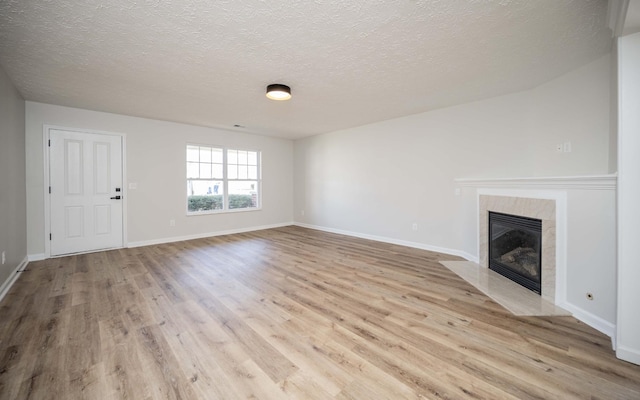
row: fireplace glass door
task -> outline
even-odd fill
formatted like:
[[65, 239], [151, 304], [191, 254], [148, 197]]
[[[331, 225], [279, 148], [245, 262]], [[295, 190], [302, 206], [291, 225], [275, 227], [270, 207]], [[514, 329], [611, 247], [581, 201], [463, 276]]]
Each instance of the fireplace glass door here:
[[539, 294], [541, 293], [541, 220], [493, 212], [489, 212], [489, 268]]

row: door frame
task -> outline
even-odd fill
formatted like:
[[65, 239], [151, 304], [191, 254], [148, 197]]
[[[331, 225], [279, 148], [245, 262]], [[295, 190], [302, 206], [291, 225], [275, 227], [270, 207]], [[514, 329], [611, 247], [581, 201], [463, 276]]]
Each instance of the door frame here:
[[[51, 215], [49, 189], [50, 183], [50, 171], [49, 142], [51, 130], [59, 130], [89, 134], [99, 134], [103, 135], [116, 136], [121, 138], [122, 146], [122, 194], [123, 198], [122, 207], [122, 246], [118, 248], [125, 248], [128, 246], [127, 223], [127, 204], [128, 197], [126, 173], [126, 134], [121, 133], [81, 128], [73, 128], [56, 125], [43, 124], [43, 137], [44, 169], [43, 189], [44, 205], [44, 229], [43, 236], [45, 247], [44, 259], [52, 258], [51, 253], [51, 245], [49, 237], [51, 230]], [[56, 258], [62, 256], [52, 256]], [[95, 251], [86, 251], [90, 253]]]

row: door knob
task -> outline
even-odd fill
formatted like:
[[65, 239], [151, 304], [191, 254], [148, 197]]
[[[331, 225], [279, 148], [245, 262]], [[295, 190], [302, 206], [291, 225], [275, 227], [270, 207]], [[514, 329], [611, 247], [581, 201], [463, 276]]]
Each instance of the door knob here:
[[109, 198], [111, 199], [120, 200], [121, 198], [121, 196], [119, 195]]

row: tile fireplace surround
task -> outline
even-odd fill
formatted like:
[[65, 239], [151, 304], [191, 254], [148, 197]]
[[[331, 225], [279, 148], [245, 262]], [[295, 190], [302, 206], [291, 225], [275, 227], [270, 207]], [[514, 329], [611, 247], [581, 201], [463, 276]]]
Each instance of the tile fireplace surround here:
[[[476, 245], [465, 257], [469, 261], [457, 266], [457, 271], [462, 271], [472, 278], [490, 276], [504, 278], [487, 267], [488, 247], [488, 210], [540, 219], [543, 226], [542, 249], [543, 255], [542, 296], [524, 289], [539, 300], [531, 298], [532, 302], [544, 302], [571, 313], [576, 318], [613, 338], [616, 331], [617, 272], [616, 253], [616, 200], [617, 174], [599, 175], [505, 178], [463, 178], [455, 180], [455, 185], [461, 189], [464, 207], [468, 210], [467, 217], [475, 219], [475, 229], [468, 232], [468, 241], [474, 240]], [[522, 287], [505, 278], [501, 281], [512, 283], [518, 288]], [[540, 315], [552, 315], [541, 309]], [[489, 284], [488, 290], [494, 289], [495, 285]], [[514, 296], [510, 295], [507, 300], [512, 301]], [[515, 295], [517, 300], [524, 295]]]
[[541, 297], [555, 304], [556, 290], [556, 200], [503, 196], [479, 195], [479, 264], [483, 267], [488, 267], [488, 215], [490, 211], [538, 219], [542, 221], [542, 256]]

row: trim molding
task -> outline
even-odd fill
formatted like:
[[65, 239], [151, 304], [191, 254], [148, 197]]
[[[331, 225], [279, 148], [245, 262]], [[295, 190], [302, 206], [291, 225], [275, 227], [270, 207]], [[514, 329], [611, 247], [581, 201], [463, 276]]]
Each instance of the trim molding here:
[[9, 291], [20, 275], [19, 271], [24, 269], [29, 263], [28, 257], [25, 257], [17, 266], [12, 272], [5, 282], [0, 287], [0, 302]]
[[[478, 257], [472, 255], [463, 251], [435, 246], [428, 245], [421, 243], [400, 240], [391, 238], [349, 231], [296, 222], [293, 224], [296, 226], [355, 237], [387, 243], [394, 244], [442, 253], [461, 257], [473, 262], [478, 263]], [[612, 343], [612, 348], [616, 349], [615, 337], [616, 327], [615, 325], [572, 304], [565, 301], [556, 301], [557, 305], [572, 313], [575, 318], [597, 330], [611, 337]]]
[[623, 346], [618, 346], [616, 352], [616, 356], [620, 359], [636, 364], [640, 365], [640, 353], [638, 350], [630, 348]]
[[291, 222], [283, 223], [259, 226], [222, 231], [202, 233], [200, 234], [164, 238], [142, 241], [131, 242], [125, 247], [131, 248], [147, 246], [175, 242], [212, 237], [233, 234], [249, 232], [295, 225], [292, 221]]
[[606, 175], [573, 176], [557, 177], [536, 177], [514, 178], [488, 178], [484, 179], [464, 178], [454, 180], [455, 184], [462, 187], [504, 188], [553, 189], [572, 189], [595, 190], [615, 190], [617, 185], [617, 174], [610, 174]]
[[28, 261], [31, 262], [37, 261], [41, 261], [46, 259], [46, 257], [44, 253], [40, 253], [36, 254], [31, 254], [27, 255]]
[[615, 334], [616, 336], [616, 325], [611, 323], [568, 302], [565, 302], [557, 305], [571, 312], [575, 318], [610, 337], [612, 341], [612, 349], [616, 350]]
[[372, 235], [349, 231], [302, 223], [296, 222], [293, 225], [306, 228], [318, 230], [326, 232], [339, 234], [386, 243], [394, 244], [409, 247], [430, 251], [452, 255], [462, 257], [469, 261], [478, 262], [478, 258], [477, 257], [463, 251], [435, 246], [425, 244], [421, 243], [401, 240], [387, 237]]
[[[127, 247], [131, 248], [211, 237], [277, 228], [294, 225], [295, 226], [376, 241], [457, 256], [478, 263], [478, 257], [463, 251], [420, 243], [373, 235], [296, 222], [283, 223], [267, 225], [200, 234], [133, 242], [129, 243]], [[612, 347], [616, 350], [615, 335], [617, 326], [565, 301], [557, 305], [572, 313], [574, 317], [612, 338]], [[0, 301], [4, 297], [19, 275], [18, 270], [22, 269], [27, 266], [28, 262], [46, 259], [44, 254], [34, 254], [27, 257], [16, 268], [13, 274], [0, 288]], [[618, 353], [628, 354], [628, 358], [620, 357], [626, 359], [640, 359], [640, 354], [636, 354], [631, 350], [617, 348]]]
[[[44, 236], [45, 251], [42, 259], [51, 258], [51, 243], [49, 237], [51, 230], [51, 214], [50, 205], [51, 197], [48, 191], [50, 184], [50, 148], [48, 144], [51, 130], [60, 130], [88, 134], [96, 134], [120, 137], [122, 146], [121, 165], [122, 169], [121, 173], [122, 179], [122, 194], [125, 200], [128, 199], [127, 170], [126, 156], [127, 154], [127, 135], [123, 133], [105, 131], [82, 128], [73, 128], [56, 125], [46, 124], [43, 124], [43, 143], [42, 141], [44, 182], [43, 190], [44, 218], [44, 229], [42, 233]], [[124, 247], [127, 242], [128, 234], [128, 201], [122, 201], [122, 242], [120, 246]]]

